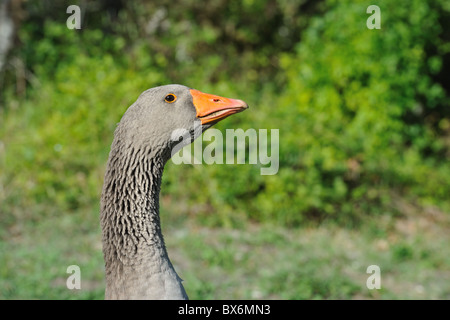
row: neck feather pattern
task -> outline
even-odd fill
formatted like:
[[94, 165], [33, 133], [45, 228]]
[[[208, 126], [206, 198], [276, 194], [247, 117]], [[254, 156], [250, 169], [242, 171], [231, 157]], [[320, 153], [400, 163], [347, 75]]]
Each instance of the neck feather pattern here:
[[187, 298], [181, 283], [181, 279], [177, 276], [167, 254], [161, 230], [159, 212], [159, 197], [162, 175], [164, 167], [164, 160], [157, 156], [148, 148], [137, 148], [131, 145], [125, 147], [114, 141], [109, 158], [106, 171], [101, 200], [101, 221], [106, 280], [106, 298], [119, 299], [129, 298], [138, 299], [149, 298], [153, 299], [170, 298]]

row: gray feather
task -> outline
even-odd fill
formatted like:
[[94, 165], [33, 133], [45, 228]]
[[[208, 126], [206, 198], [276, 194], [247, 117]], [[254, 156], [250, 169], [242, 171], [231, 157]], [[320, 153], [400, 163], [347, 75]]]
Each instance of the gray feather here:
[[105, 299], [188, 299], [180, 279], [168, 257], [160, 225], [159, 208], [159, 197], [161, 181], [165, 162], [170, 158], [170, 131], [177, 127], [190, 128], [193, 124], [195, 113], [194, 106], [177, 115], [176, 110], [171, 111], [175, 113], [169, 117], [161, 117], [161, 111], [155, 98], [161, 96], [168, 91], [178, 92], [179, 99], [189, 99], [187, 87], [174, 85], [151, 89], [143, 93], [124, 115], [116, 128], [107, 165], [101, 199], [101, 215], [102, 237], [105, 266], [106, 288]]

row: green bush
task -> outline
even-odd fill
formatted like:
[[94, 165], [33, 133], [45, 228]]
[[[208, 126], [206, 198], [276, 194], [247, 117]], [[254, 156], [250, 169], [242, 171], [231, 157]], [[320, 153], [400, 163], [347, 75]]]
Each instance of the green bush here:
[[[448, 7], [444, 10], [444, 3], [436, 1], [380, 2], [382, 21], [381, 30], [369, 30], [366, 25], [368, 1], [335, 2], [330, 0], [325, 15], [313, 19], [294, 55], [285, 55], [282, 60], [283, 71], [287, 73], [287, 86], [280, 99], [276, 111], [278, 124], [283, 147], [282, 164], [286, 179], [281, 174], [274, 178], [274, 186], [263, 196], [267, 203], [276, 203], [281, 197], [284, 210], [290, 210], [291, 221], [312, 212], [350, 220], [352, 213], [370, 213], [392, 211], [392, 195], [396, 193], [419, 198], [429, 204], [448, 206], [450, 168], [448, 166], [448, 144], [439, 134], [438, 127], [448, 121], [449, 97], [442, 85], [432, 77], [437, 71], [432, 65], [441, 65], [444, 58], [448, 59], [449, 47], [441, 38], [443, 26], [439, 24], [439, 16], [448, 15]], [[285, 189], [288, 180], [297, 182], [298, 188], [289, 194]]]
[[[156, 70], [138, 70], [133, 66], [130, 58], [116, 58], [107, 53], [102, 56], [91, 57], [86, 53], [77, 49], [83, 41], [75, 36], [69, 36], [61, 48], [50, 43], [53, 36], [61, 38], [68, 33], [65, 25], [49, 24], [44, 31], [47, 37], [37, 46], [40, 52], [46, 52], [50, 58], [64, 52], [64, 60], [52, 66], [51, 58], [47, 65], [38, 65], [35, 69], [38, 80], [26, 100], [21, 101], [18, 109], [6, 108], [2, 113], [0, 135], [5, 143], [5, 152], [2, 158], [2, 181], [5, 188], [2, 194], [2, 211], [9, 213], [16, 208], [23, 213], [25, 207], [38, 208], [40, 204], [52, 204], [47, 210], [61, 210], [65, 211], [96, 204], [100, 193], [104, 167], [115, 126], [128, 106], [135, 101], [144, 88], [155, 86], [167, 80]], [[93, 43], [100, 40], [93, 31], [90, 38], [84, 38]], [[9, 99], [11, 105], [18, 102], [12, 95]]]
[[[243, 119], [242, 128], [278, 128], [280, 132], [280, 170], [276, 176], [260, 176], [258, 167], [233, 166], [232, 170], [225, 170], [220, 166], [202, 168], [202, 172], [182, 168], [187, 172], [183, 182], [196, 187], [201, 197], [192, 197], [192, 203], [210, 203], [203, 211], [229, 212], [228, 217], [246, 216], [257, 221], [275, 222], [284, 225], [296, 225], [311, 220], [333, 219], [351, 225], [369, 214], [398, 213], [397, 197], [405, 197], [419, 205], [432, 205], [449, 210], [450, 170], [448, 163], [448, 141], [440, 128], [448, 124], [449, 96], [445, 89], [445, 83], [439, 81], [444, 62], [449, 60], [450, 49], [443, 33], [450, 10], [443, 1], [381, 2], [382, 29], [369, 30], [366, 26], [366, 8], [371, 4], [367, 1], [345, 2], [327, 1], [324, 15], [313, 19], [297, 47], [295, 53], [282, 55], [280, 72], [287, 78], [283, 91], [276, 91], [267, 84], [263, 98], [255, 96], [256, 108], [236, 117]], [[219, 217], [220, 222], [230, 223], [230, 218]]]

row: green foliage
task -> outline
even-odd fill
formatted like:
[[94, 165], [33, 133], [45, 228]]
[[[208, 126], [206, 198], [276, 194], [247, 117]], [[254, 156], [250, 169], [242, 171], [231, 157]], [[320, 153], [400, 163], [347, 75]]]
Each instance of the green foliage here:
[[[442, 66], [442, 61], [449, 61], [450, 49], [441, 33], [446, 23], [438, 24], [450, 13], [441, 1], [415, 1], [399, 10], [399, 3], [382, 2], [382, 30], [370, 30], [365, 27], [367, 1], [337, 3], [330, 1], [325, 14], [312, 20], [295, 52], [282, 55], [280, 72], [285, 75], [286, 85], [282, 91], [273, 91], [269, 84], [264, 95], [254, 97], [257, 108], [239, 116], [242, 128], [280, 128], [280, 170], [275, 176], [260, 176], [259, 167], [233, 166], [231, 170], [224, 170], [220, 165], [187, 172], [182, 184], [202, 191], [189, 197], [193, 204], [208, 201], [211, 205], [204, 208], [205, 213], [213, 211], [228, 212], [226, 216], [206, 217], [209, 221], [219, 219], [219, 223], [239, 225], [241, 214], [258, 221], [270, 221], [285, 225], [303, 224], [311, 220], [334, 219], [350, 226], [368, 214], [397, 213], [399, 210], [395, 200], [398, 195], [409, 198], [422, 205], [433, 205], [449, 210], [448, 195], [450, 191], [450, 169], [448, 165], [448, 137], [440, 128], [448, 123], [449, 97], [444, 84], [436, 80], [435, 74], [443, 72], [431, 66]], [[185, 190], [181, 188], [176, 197], [182, 197]], [[186, 172], [186, 168], [181, 168], [176, 173]]]
[[49, 80], [42, 76], [42, 83], [32, 92], [29, 100], [23, 103], [20, 110], [6, 110], [4, 117], [9, 119], [1, 127], [2, 135], [16, 142], [7, 145], [4, 157], [5, 173], [4, 179], [8, 182], [10, 191], [17, 190], [23, 195], [39, 204], [50, 202], [64, 210], [72, 209], [85, 205], [91, 205], [99, 192], [99, 182], [102, 178], [102, 163], [107, 152], [116, 123], [126, 109], [140, 93], [140, 88], [154, 86], [162, 81], [160, 75], [155, 72], [147, 72], [147, 78], [137, 75], [136, 71], [131, 69], [125, 70], [116, 67], [113, 57], [106, 55], [99, 59], [91, 59], [80, 53], [70, 63], [59, 66]]
[[[351, 1], [337, 5], [332, 2], [324, 16], [314, 18], [297, 47], [297, 53], [283, 56], [282, 66], [287, 75], [287, 87], [276, 104], [281, 107], [271, 111], [270, 126], [279, 127], [282, 144], [280, 173], [267, 181], [265, 192], [257, 200], [279, 205], [276, 214], [286, 214], [285, 222], [299, 221], [310, 213], [321, 216], [329, 216], [349, 222], [355, 213], [373, 213], [392, 210], [390, 191], [393, 187], [399, 193], [419, 196], [429, 204], [441, 205], [445, 203], [450, 192], [448, 158], [448, 142], [437, 134], [439, 124], [447, 121], [449, 98], [441, 83], [434, 81], [429, 61], [440, 61], [444, 55], [430, 57], [427, 52], [434, 46], [434, 51], [445, 53], [448, 58], [449, 48], [440, 38], [442, 27], [437, 23], [440, 12], [435, 8], [436, 2], [415, 1], [401, 9], [399, 3], [381, 2], [383, 22], [381, 31], [366, 29], [364, 11], [368, 3]], [[290, 184], [297, 184], [296, 188], [289, 188]]]

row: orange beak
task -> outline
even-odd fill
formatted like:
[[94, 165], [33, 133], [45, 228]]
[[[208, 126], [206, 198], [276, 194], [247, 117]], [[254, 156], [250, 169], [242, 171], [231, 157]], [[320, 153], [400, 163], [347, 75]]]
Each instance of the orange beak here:
[[201, 121], [202, 124], [215, 123], [231, 115], [242, 111], [248, 108], [248, 104], [243, 101], [238, 99], [232, 99], [210, 94], [204, 93], [194, 89], [189, 89], [193, 99], [193, 103], [195, 107], [197, 112], [197, 116]]

